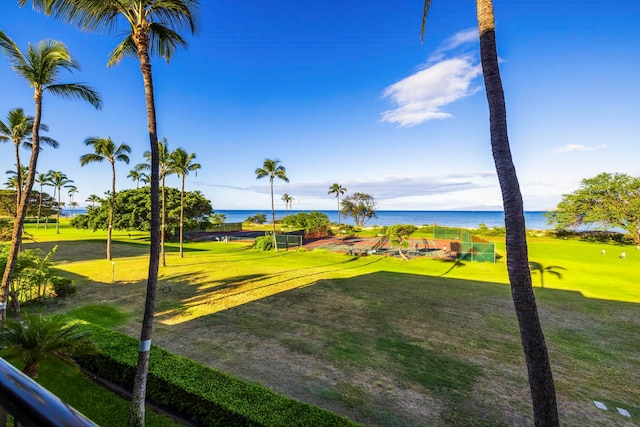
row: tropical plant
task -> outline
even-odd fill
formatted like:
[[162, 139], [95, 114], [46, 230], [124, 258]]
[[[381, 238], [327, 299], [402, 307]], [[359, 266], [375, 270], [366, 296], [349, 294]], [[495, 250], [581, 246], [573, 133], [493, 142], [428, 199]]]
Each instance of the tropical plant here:
[[63, 173], [59, 171], [54, 171], [50, 170], [49, 173], [51, 177], [51, 181], [54, 188], [54, 199], [57, 191], [58, 198], [57, 201], [57, 213], [56, 230], [56, 234], [59, 234], [59, 226], [61, 214], [61, 209], [64, 204], [61, 200], [61, 188], [69, 188], [74, 181], [70, 179]]
[[596, 229], [603, 230], [614, 228], [625, 230], [628, 237], [633, 239], [634, 244], [640, 245], [640, 178], [621, 173], [601, 173], [594, 177], [583, 179], [578, 189], [571, 193], [564, 194], [556, 209], [546, 214], [550, 224], [556, 224], [556, 228], [561, 230], [574, 229], [581, 227], [592, 227]]
[[[171, 153], [168, 146], [168, 141], [166, 138], [162, 138], [157, 144], [160, 187], [161, 193], [160, 197], [161, 203], [160, 215], [161, 221], [160, 246], [160, 255], [162, 266], [166, 266], [165, 248], [166, 230], [166, 188], [165, 184], [166, 176], [175, 173], [171, 170], [170, 163], [170, 157]], [[136, 170], [140, 171], [152, 169], [152, 151], [144, 151], [143, 156], [148, 162], [136, 165]]]
[[83, 154], [80, 159], [81, 167], [91, 163], [100, 163], [104, 161], [108, 161], [111, 167], [111, 192], [110, 203], [109, 224], [107, 234], [107, 260], [112, 260], [112, 235], [113, 221], [116, 187], [116, 180], [115, 161], [121, 161], [127, 164], [129, 163], [129, 158], [127, 154], [131, 152], [131, 148], [127, 145], [123, 143], [117, 146], [110, 137], [104, 138], [90, 137], [85, 140], [85, 145], [93, 147], [94, 153]]
[[69, 185], [64, 187], [67, 188], [67, 193], [69, 196], [69, 200], [70, 212], [73, 217], [75, 205], [76, 207], [78, 203], [74, 201], [74, 195], [78, 193], [79, 192], [76, 186], [74, 185]]
[[196, 159], [195, 153], [188, 154], [183, 148], [178, 148], [170, 153], [169, 163], [169, 167], [173, 173], [177, 174], [181, 179], [180, 217], [179, 248], [180, 257], [183, 258], [183, 236], [184, 214], [184, 208], [185, 180], [189, 172], [194, 172], [197, 176], [197, 170], [201, 168], [201, 164], [192, 162]]
[[[15, 159], [17, 167], [16, 172], [17, 205], [22, 197], [22, 191], [24, 186], [27, 169], [21, 163], [19, 151], [20, 146], [27, 148], [31, 148], [31, 143], [29, 139], [32, 136], [34, 119], [33, 116], [25, 115], [23, 108], [16, 108], [8, 112], [6, 123], [0, 121], [0, 142], [13, 142]], [[58, 142], [48, 137], [40, 136], [40, 142], [52, 146], [54, 149], [58, 147]], [[48, 127], [44, 124], [40, 124], [40, 131], [48, 131]]]
[[147, 174], [143, 172], [141, 172], [135, 169], [134, 169], [129, 172], [127, 178], [129, 178], [136, 183], [136, 190], [137, 188], [138, 190], [140, 181], [141, 181], [146, 184], [150, 183], [149, 182], [149, 178]]
[[[45, 92], [67, 98], [76, 98], [83, 99], [99, 109], [103, 105], [100, 96], [92, 89], [86, 85], [75, 83], [59, 83], [60, 70], [65, 69], [71, 71], [79, 69], [79, 65], [72, 57], [64, 43], [52, 40], [45, 40], [35, 44], [30, 44], [25, 55], [4, 32], [0, 30], [0, 49], [8, 58], [14, 71], [21, 77], [25, 79], [34, 90], [35, 112], [33, 123], [31, 155], [28, 167], [28, 172], [24, 186], [24, 194], [29, 195], [34, 185], [38, 158], [40, 151], [40, 136], [43, 96]], [[22, 196], [14, 223], [10, 251], [0, 287], [2, 291], [2, 300], [0, 304], [0, 315], [2, 322], [6, 317], [6, 304], [8, 288], [22, 241], [22, 228], [27, 209], [27, 196]]]
[[[50, 173], [37, 173], [35, 180], [40, 186], [38, 207], [37, 220], [37, 227], [39, 230], [40, 223], [40, 219], [42, 211], [43, 193], [43, 186], [51, 186], [53, 185]], [[45, 223], [45, 228], [47, 228], [48, 222], [48, 214], [47, 216], [47, 220]]]
[[31, 378], [37, 378], [39, 371], [40, 363], [45, 360], [57, 360], [69, 365], [74, 365], [72, 357], [78, 355], [96, 353], [98, 349], [91, 337], [91, 331], [84, 325], [63, 315], [59, 314], [46, 317], [41, 315], [29, 314], [24, 314], [22, 320], [7, 320], [4, 325], [4, 329], [0, 335], [0, 354], [9, 359], [18, 360], [24, 364], [23, 372]]
[[133, 389], [132, 406], [128, 425], [133, 426], [144, 425], [144, 413], [145, 391], [152, 331], [160, 252], [160, 235], [159, 178], [158, 171], [159, 165], [157, 127], [151, 61], [151, 55], [162, 57], [169, 61], [178, 47], [186, 47], [186, 41], [180, 36], [180, 31], [186, 30], [192, 33], [196, 31], [196, 15], [199, 4], [199, 0], [128, 0], [124, 1], [84, 0], [68, 0], [55, 2], [41, 9], [74, 24], [87, 31], [117, 30], [121, 34], [121, 28], [117, 24], [119, 20], [123, 20], [128, 30], [124, 33], [125, 37], [111, 53], [109, 66], [117, 64], [127, 55], [138, 59], [144, 83], [149, 138], [151, 154], [151, 190], [152, 210], [150, 255], [144, 314], [141, 331], [141, 345], [139, 353], [139, 362]]
[[[200, 191], [185, 191], [184, 197], [177, 188], [167, 187], [166, 192], [166, 204], [167, 212], [166, 233], [169, 238], [177, 236], [180, 228], [179, 215], [182, 206], [183, 214], [183, 227], [184, 231], [199, 229], [203, 223], [208, 223], [213, 210], [210, 201], [206, 199]], [[113, 230], [120, 230], [124, 231], [135, 230], [148, 232], [150, 230], [151, 204], [149, 187], [142, 187], [138, 189], [129, 189], [117, 191], [115, 199]], [[71, 219], [70, 225], [79, 228], [95, 230], [108, 230], [110, 207], [108, 203], [103, 203], [93, 208], [89, 209], [86, 214], [81, 214]]]
[[408, 260], [407, 256], [402, 252], [402, 248], [407, 248], [409, 243], [408, 240], [411, 234], [412, 234], [416, 231], [417, 227], [413, 225], [407, 224], [396, 224], [386, 228], [385, 233], [393, 244], [398, 246], [400, 255], [404, 260]]
[[259, 224], [263, 224], [267, 222], [267, 218], [266, 214], [260, 213], [256, 213], [255, 215], [247, 217], [248, 218], [244, 221], [247, 222]]
[[377, 216], [375, 209], [376, 209], [377, 203], [372, 195], [364, 193], [356, 192], [349, 196], [345, 197], [342, 201], [342, 213], [346, 216], [353, 218], [356, 226], [362, 228], [372, 218]]
[[[515, 310], [517, 315], [521, 337], [527, 368], [534, 415], [534, 421], [537, 426], [554, 426], [559, 425], [555, 388], [544, 335], [539, 319], [529, 266], [523, 202], [516, 171], [512, 159], [507, 130], [506, 108], [497, 52], [493, 0], [476, 0], [476, 5], [480, 44], [480, 56], [489, 111], [491, 145], [498, 179], [502, 194], [506, 231], [506, 248], [507, 268]], [[424, 32], [430, 0], [425, 0], [422, 24], [422, 35]]]
[[283, 225], [287, 225], [296, 228], [303, 228], [307, 230], [324, 226], [328, 226], [330, 222], [328, 217], [324, 212], [314, 211], [308, 212], [298, 212], [298, 213], [286, 216], [282, 221]]
[[102, 199], [98, 196], [94, 194], [92, 194], [84, 201], [91, 203], [91, 208], [95, 208], [95, 204], [98, 203], [100, 203]]
[[328, 194], [335, 194], [336, 200], [337, 198], [338, 214], [338, 228], [340, 229], [341, 224], [341, 220], [340, 216], [341, 212], [340, 205], [340, 196], [346, 193], [347, 189], [339, 184], [338, 183], [334, 183], [329, 187]]
[[269, 177], [270, 183], [271, 204], [272, 218], [272, 225], [273, 229], [272, 231], [275, 251], [278, 251], [275, 226], [275, 218], [274, 197], [273, 186], [274, 178], [276, 177], [288, 183], [289, 179], [286, 175], [286, 171], [285, 167], [281, 165], [281, 160], [265, 159], [263, 163], [263, 167], [255, 169], [256, 179], [260, 179], [265, 177]]
[[292, 203], [294, 199], [294, 198], [286, 193], [282, 196], [281, 200], [285, 202], [285, 211], [287, 211], [287, 209], [290, 213], [292, 207]]

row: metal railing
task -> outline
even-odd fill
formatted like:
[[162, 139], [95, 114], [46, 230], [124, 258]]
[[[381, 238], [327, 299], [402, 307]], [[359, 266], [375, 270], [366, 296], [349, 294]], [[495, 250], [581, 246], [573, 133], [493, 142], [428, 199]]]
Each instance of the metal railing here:
[[63, 402], [56, 396], [11, 365], [0, 357], [0, 427], [7, 427], [8, 413], [14, 418], [14, 427], [97, 427], [97, 425], [68, 405]]

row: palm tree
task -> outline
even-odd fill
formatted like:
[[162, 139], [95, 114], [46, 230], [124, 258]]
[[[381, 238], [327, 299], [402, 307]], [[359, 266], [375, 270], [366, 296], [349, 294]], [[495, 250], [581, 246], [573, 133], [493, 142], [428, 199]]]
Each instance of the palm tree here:
[[75, 182], [70, 179], [63, 173], [59, 171], [49, 171], [51, 178], [52, 185], [54, 186], [54, 194], [53, 196], [55, 200], [56, 190], [58, 195], [57, 204], [57, 214], [56, 229], [56, 233], [59, 234], [59, 226], [61, 213], [61, 209], [63, 205], [61, 201], [61, 188], [69, 188], [71, 183]]
[[[16, 108], [8, 112], [6, 123], [0, 121], [0, 142], [6, 142], [11, 141], [14, 145], [14, 152], [16, 164], [21, 166], [16, 170], [17, 187], [17, 205], [21, 198], [26, 176], [26, 169], [22, 168], [19, 151], [20, 146], [30, 149], [32, 144], [28, 139], [32, 136], [34, 119], [33, 116], [25, 115], [23, 108]], [[48, 137], [41, 136], [39, 141], [56, 148], [59, 146], [58, 142]], [[44, 124], [40, 124], [40, 130], [44, 131], [48, 131], [48, 127]]]
[[[505, 215], [507, 267], [515, 310], [518, 318], [519, 326], [527, 368], [534, 413], [534, 421], [537, 426], [554, 426], [559, 425], [555, 388], [544, 336], [540, 323], [529, 268], [523, 202], [516, 172], [511, 154], [507, 130], [506, 110], [503, 87], [501, 81], [496, 43], [495, 24], [492, 0], [476, 0], [477, 15], [480, 43], [480, 57], [489, 109], [491, 146], [502, 195]], [[424, 31], [430, 0], [425, 0], [422, 25], [422, 35]]]
[[290, 213], [291, 208], [291, 204], [294, 198], [286, 193], [282, 196], [281, 200], [285, 202], [285, 211], [287, 211], [287, 209]]
[[255, 169], [256, 179], [260, 179], [268, 176], [270, 181], [271, 204], [272, 216], [272, 225], [273, 229], [272, 231], [275, 251], [278, 251], [276, 236], [275, 223], [274, 194], [273, 189], [273, 182], [275, 177], [277, 177], [285, 182], [290, 182], [287, 176], [285, 167], [280, 164], [281, 160], [265, 159], [263, 163], [263, 167]]
[[154, 55], [170, 60], [177, 48], [186, 46], [186, 42], [179, 34], [181, 30], [187, 30], [193, 33], [196, 29], [196, 15], [199, 4], [198, 0], [68, 0], [47, 5], [55, 10], [40, 7], [46, 13], [51, 12], [56, 16], [76, 24], [83, 29], [90, 31], [107, 29], [120, 32], [121, 28], [116, 23], [123, 18], [129, 31], [123, 41], [112, 51], [109, 66], [119, 63], [125, 55], [138, 58], [144, 83], [151, 157], [151, 186], [150, 190], [151, 204], [151, 235], [150, 256], [144, 314], [141, 332], [141, 343], [132, 399], [132, 404], [128, 425], [133, 426], [144, 425], [144, 408], [146, 380], [148, 371], [149, 351], [152, 332], [160, 250], [160, 240], [159, 177], [158, 170], [159, 166], [157, 129], [152, 72], [150, 57]]
[[178, 148], [170, 153], [169, 166], [172, 172], [181, 177], [181, 190], [180, 223], [180, 235], [179, 239], [180, 243], [180, 257], [183, 258], [183, 233], [184, 211], [184, 195], [185, 179], [189, 172], [195, 172], [197, 176], [197, 170], [201, 168], [201, 165], [197, 163], [193, 163], [196, 157], [195, 153], [188, 154], [183, 148]]
[[115, 143], [109, 138], [102, 138], [90, 137], [85, 140], [85, 145], [94, 147], [94, 153], [83, 154], [79, 160], [82, 167], [90, 163], [100, 163], [106, 160], [111, 164], [112, 180], [108, 229], [107, 242], [107, 260], [112, 260], [112, 240], [113, 218], [115, 205], [116, 187], [116, 181], [115, 162], [118, 161], [129, 163], [129, 158], [127, 154], [131, 152], [131, 148], [127, 145], [123, 143], [116, 147]]
[[[168, 140], [163, 138], [157, 143], [158, 147], [157, 151], [158, 155], [159, 174], [161, 193], [160, 197], [161, 203], [160, 215], [161, 219], [160, 248], [160, 256], [163, 268], [166, 266], [165, 248], [166, 226], [166, 213], [165, 182], [166, 176], [173, 173], [170, 167], [170, 156], [171, 154], [168, 147]], [[136, 169], [139, 171], [152, 169], [152, 151], [145, 151], [142, 156], [149, 162], [136, 165]]]
[[95, 208], [95, 204], [100, 202], [101, 201], [100, 197], [94, 194], [92, 194], [84, 201], [91, 203], [91, 208]]
[[26, 176], [28, 171], [27, 166], [21, 164], [14, 170], [7, 170], [5, 173], [10, 176], [5, 184], [6, 188], [16, 190], [16, 199], [15, 214], [17, 214], [18, 208], [23, 190], [24, 186], [23, 178]]
[[[42, 203], [43, 187], [46, 186], [52, 186], [51, 177], [50, 173], [38, 173], [36, 176], [35, 181], [40, 185], [39, 198], [38, 210], [37, 219], [37, 228], [39, 229], [40, 220], [42, 207]], [[46, 223], [45, 226], [46, 229]]]
[[22, 240], [22, 226], [26, 215], [28, 198], [34, 184], [38, 157], [40, 150], [40, 135], [43, 94], [47, 92], [67, 98], [79, 98], [87, 101], [97, 108], [101, 108], [102, 102], [100, 96], [92, 89], [86, 85], [75, 83], [59, 83], [60, 70], [65, 69], [71, 71], [79, 69], [78, 63], [73, 59], [65, 45], [60, 42], [51, 40], [45, 40], [33, 45], [29, 45], [26, 54], [23, 54], [17, 46], [5, 33], [0, 30], [0, 49], [7, 56], [12, 67], [20, 77], [24, 78], [34, 90], [35, 110], [33, 125], [31, 155], [28, 167], [29, 171], [24, 186], [24, 190], [14, 222], [11, 244], [4, 273], [0, 287], [2, 291], [2, 300], [0, 304], [0, 317], [3, 322], [6, 318], [6, 304], [9, 288]]
[[341, 223], [341, 219], [340, 215], [341, 211], [340, 206], [340, 196], [346, 193], [347, 189], [343, 187], [339, 184], [335, 183], [329, 187], [328, 195], [329, 194], [335, 194], [336, 200], [337, 198], [338, 214], [338, 228], [340, 231]]
[[142, 179], [143, 175], [147, 175], [134, 169], [129, 172], [127, 178], [129, 178], [136, 183], [136, 189], [140, 188], [139, 187], [139, 183]]
[[78, 205], [77, 204], [74, 200], [74, 195], [79, 192], [78, 191], [77, 187], [73, 185], [69, 185], [69, 186], [64, 187], [68, 189], [67, 194], [69, 195], [69, 199], [70, 213], [72, 216], [74, 213], [74, 207]]
[[74, 364], [72, 357], [81, 354], [95, 353], [98, 349], [91, 337], [91, 331], [79, 322], [71, 320], [60, 314], [47, 317], [31, 314], [23, 314], [23, 320], [5, 321], [4, 330], [0, 336], [0, 353], [3, 357], [19, 360], [25, 364], [23, 372], [31, 378], [37, 378], [41, 361], [49, 359], [59, 360], [67, 364]]

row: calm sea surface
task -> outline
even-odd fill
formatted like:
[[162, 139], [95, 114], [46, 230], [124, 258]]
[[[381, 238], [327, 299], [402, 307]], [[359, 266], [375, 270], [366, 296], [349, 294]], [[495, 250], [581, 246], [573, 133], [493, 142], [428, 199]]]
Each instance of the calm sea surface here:
[[[377, 211], [377, 217], [370, 220], [364, 225], [369, 226], [387, 226], [397, 224], [412, 224], [418, 226], [429, 224], [435, 224], [443, 226], [470, 228], [477, 228], [479, 224], [484, 224], [489, 227], [504, 227], [504, 213], [500, 211]], [[271, 210], [215, 210], [216, 214], [225, 214], [227, 223], [240, 222], [258, 213], [264, 213], [270, 221]], [[542, 230], [551, 229], [541, 211], [525, 212], [526, 228], [531, 229]], [[338, 222], [338, 210], [322, 210], [332, 222]], [[283, 210], [275, 210], [276, 219], [284, 217], [287, 213]], [[341, 217], [341, 222], [348, 224], [353, 224], [353, 219]], [[290, 213], [309, 212], [305, 211], [294, 210]]]

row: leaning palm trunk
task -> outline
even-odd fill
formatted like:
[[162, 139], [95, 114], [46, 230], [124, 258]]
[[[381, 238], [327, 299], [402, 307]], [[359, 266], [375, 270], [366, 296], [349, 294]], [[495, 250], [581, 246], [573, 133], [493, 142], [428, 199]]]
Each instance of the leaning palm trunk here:
[[518, 319], [522, 343], [526, 361], [533, 404], [535, 426], [555, 426], [559, 424], [554, 384], [544, 336], [540, 323], [529, 269], [523, 203], [516, 172], [511, 155], [507, 132], [506, 111], [503, 89], [499, 71], [492, 0], [477, 0], [477, 12], [480, 35], [480, 52], [490, 116], [491, 145], [497, 173], [502, 193], [505, 216], [507, 265], [513, 300]]
[[6, 319], [6, 306], [9, 293], [9, 287], [17, 261], [19, 252], [22, 244], [22, 229], [28, 206], [28, 199], [34, 184], [38, 158], [40, 149], [39, 146], [39, 132], [41, 119], [42, 105], [42, 92], [37, 90], [34, 96], [35, 102], [35, 115], [33, 125], [31, 155], [26, 180], [17, 209], [13, 227], [11, 244], [1, 285], [2, 293], [2, 299], [0, 303], [0, 319], [3, 323]]
[[150, 141], [151, 165], [150, 195], [151, 199], [151, 233], [150, 255], [144, 315], [142, 325], [138, 361], [134, 382], [131, 406], [127, 426], [143, 426], [145, 417], [145, 399], [150, 350], [158, 275], [160, 252], [160, 241], [161, 237], [160, 222], [159, 187], [159, 156], [152, 74], [148, 51], [148, 39], [135, 39], [144, 83], [148, 120], [148, 128]]

